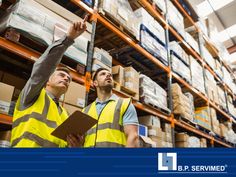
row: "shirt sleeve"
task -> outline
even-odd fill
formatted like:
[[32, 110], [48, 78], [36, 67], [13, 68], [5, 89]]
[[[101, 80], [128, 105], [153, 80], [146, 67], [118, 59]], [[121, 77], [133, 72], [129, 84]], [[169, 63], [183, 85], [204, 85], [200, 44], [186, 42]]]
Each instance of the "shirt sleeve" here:
[[127, 109], [123, 117], [123, 125], [127, 125], [132, 124], [137, 125], [139, 124], [136, 110], [133, 104], [131, 103]]
[[22, 108], [25, 108], [31, 105], [32, 105], [35, 100], [39, 95], [43, 87], [44, 87], [50, 76], [55, 70], [57, 66], [60, 62], [62, 58], [64, 53], [70, 45], [72, 45], [74, 41], [70, 39], [65, 36], [61, 39], [55, 42], [49, 46], [46, 50], [34, 64], [33, 67], [31, 75], [21, 93], [21, 97], [20, 101]]

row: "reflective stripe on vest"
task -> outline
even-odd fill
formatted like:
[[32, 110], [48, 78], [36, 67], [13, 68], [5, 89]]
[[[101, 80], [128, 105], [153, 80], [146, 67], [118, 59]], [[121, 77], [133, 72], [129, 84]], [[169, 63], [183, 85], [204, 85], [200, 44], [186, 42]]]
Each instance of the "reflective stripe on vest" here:
[[83, 110], [83, 111], [96, 119], [99, 119], [98, 124], [92, 128], [86, 133], [85, 142], [84, 146], [87, 147], [95, 146], [98, 147], [124, 147], [126, 144], [126, 138], [124, 133], [124, 129], [122, 123], [123, 115], [128, 107], [130, 103], [130, 99], [123, 99], [119, 98], [118, 101], [109, 101], [102, 111], [101, 110], [100, 116], [97, 115], [96, 108], [96, 104], [95, 102], [91, 104]]
[[43, 88], [38, 98], [32, 106], [23, 110], [18, 108], [20, 103], [20, 98], [18, 99], [14, 113], [13, 120], [13, 125], [11, 143], [13, 147], [67, 147], [67, 142], [51, 135], [51, 132], [68, 117], [67, 113], [63, 107], [62, 109], [62, 113], [59, 115], [57, 106], [53, 100], [49, 97]]

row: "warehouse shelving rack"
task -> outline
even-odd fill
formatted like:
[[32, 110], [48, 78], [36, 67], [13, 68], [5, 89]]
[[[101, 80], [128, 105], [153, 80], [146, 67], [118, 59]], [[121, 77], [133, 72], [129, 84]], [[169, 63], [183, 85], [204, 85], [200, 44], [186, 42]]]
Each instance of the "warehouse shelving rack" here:
[[[219, 108], [216, 104], [209, 100], [205, 95], [201, 93], [190, 85], [175, 73], [171, 72], [170, 66], [166, 66], [145, 50], [135, 41], [131, 38], [122, 32], [95, 11], [89, 7], [80, 0], [73, 0], [71, 1], [86, 12], [92, 15], [91, 19], [93, 27], [93, 31], [96, 27], [96, 23], [100, 23], [110, 30], [115, 34], [121, 38], [126, 43], [131, 46], [151, 61], [158, 67], [167, 73], [169, 79], [174, 78], [180, 83], [187, 87], [191, 92], [197, 95], [209, 105], [216, 109], [216, 110], [226, 118], [231, 121], [234, 121], [229, 115]], [[207, 138], [212, 146], [215, 144], [225, 147], [232, 147], [233, 145], [229, 143], [219, 140], [208, 134], [190, 126], [184, 124], [178, 120], [174, 118], [173, 114], [169, 115], [165, 114], [154, 108], [150, 106], [143, 104], [138, 101], [133, 100], [133, 103], [137, 109], [141, 110], [154, 115], [158, 116], [166, 121], [171, 123], [172, 130], [177, 126], [185, 130], [193, 133], [199, 136]], [[139, 0], [139, 3], [157, 19], [161, 23], [165, 29], [170, 31], [177, 39], [183, 43], [183, 44], [191, 54], [201, 62], [204, 62], [201, 58], [183, 39], [166, 21], [151, 5], [147, 0]], [[38, 58], [40, 54], [36, 52], [22, 46], [9, 41], [9, 40], [0, 37], [0, 47], [33, 62]], [[85, 76], [77, 74], [75, 70], [71, 69], [72, 76], [75, 81], [85, 85], [87, 93], [89, 91], [91, 80], [91, 68], [92, 53], [91, 53], [88, 59], [88, 66], [87, 71]], [[6, 115], [0, 114], [0, 123], [5, 124], [11, 125], [12, 121], [12, 117]], [[122, 93], [116, 92], [120, 96], [124, 96]], [[90, 52], [92, 52], [93, 43], [90, 48]], [[171, 134], [173, 135], [173, 130]]]

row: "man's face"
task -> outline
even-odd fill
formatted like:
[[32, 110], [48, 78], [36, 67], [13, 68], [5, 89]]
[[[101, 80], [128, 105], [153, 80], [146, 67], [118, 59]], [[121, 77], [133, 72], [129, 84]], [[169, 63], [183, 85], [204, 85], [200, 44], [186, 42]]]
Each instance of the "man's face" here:
[[62, 94], [66, 92], [68, 88], [69, 84], [71, 81], [71, 76], [67, 73], [64, 71], [55, 71], [51, 76], [48, 81], [47, 85], [53, 88], [60, 89], [62, 93]]
[[95, 87], [106, 88], [110, 90], [113, 88], [113, 80], [111, 72], [106, 70], [101, 70], [97, 75], [93, 83]]

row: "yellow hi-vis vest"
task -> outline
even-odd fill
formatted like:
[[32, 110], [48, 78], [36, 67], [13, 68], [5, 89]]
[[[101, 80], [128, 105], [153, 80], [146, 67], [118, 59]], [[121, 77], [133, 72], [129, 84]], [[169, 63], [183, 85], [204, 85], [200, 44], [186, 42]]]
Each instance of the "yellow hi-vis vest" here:
[[87, 113], [89, 115], [99, 121], [98, 122], [96, 126], [95, 124], [86, 134], [85, 138], [84, 147], [125, 147], [126, 143], [126, 136], [124, 132], [123, 123], [123, 116], [127, 109], [131, 101], [131, 98], [125, 99], [118, 98], [115, 102], [115, 100], [110, 100], [105, 106], [101, 112], [99, 116], [97, 113], [96, 106], [96, 102], [94, 102], [85, 108], [84, 108], [83, 112]]
[[43, 88], [38, 98], [34, 103], [34, 104], [27, 108], [22, 110], [19, 110], [20, 98], [18, 98], [14, 112], [13, 121], [13, 127], [12, 132], [11, 143], [12, 147], [67, 147], [67, 142], [51, 135], [51, 132], [63, 122], [67, 119], [68, 115], [66, 111], [62, 107], [62, 112], [63, 113], [59, 114], [57, 106], [55, 102], [49, 97]]

